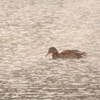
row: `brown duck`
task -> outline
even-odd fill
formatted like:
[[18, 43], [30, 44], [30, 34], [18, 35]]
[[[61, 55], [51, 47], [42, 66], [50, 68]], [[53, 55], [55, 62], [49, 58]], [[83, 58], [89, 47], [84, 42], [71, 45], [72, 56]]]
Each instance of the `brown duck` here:
[[50, 54], [51, 53], [52, 53], [52, 57], [53, 59], [62, 58], [77, 58], [77, 59], [81, 58], [87, 54], [84, 52], [83, 52], [76, 50], [65, 50], [61, 52], [57, 52], [59, 51], [54, 47], [50, 47], [47, 54], [46, 55], [46, 56]]

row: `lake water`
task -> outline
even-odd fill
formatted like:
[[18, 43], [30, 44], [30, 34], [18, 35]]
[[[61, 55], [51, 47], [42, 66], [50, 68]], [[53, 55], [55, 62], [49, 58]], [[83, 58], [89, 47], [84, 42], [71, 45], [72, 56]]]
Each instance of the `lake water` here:
[[[100, 100], [100, 1], [98, 0], [0, 0], [0, 100]], [[57, 47], [58, 51], [68, 49], [74, 49], [86, 52], [87, 56], [81, 59], [61, 59], [53, 60], [50, 55], [45, 58], [46, 53], [51, 46]]]

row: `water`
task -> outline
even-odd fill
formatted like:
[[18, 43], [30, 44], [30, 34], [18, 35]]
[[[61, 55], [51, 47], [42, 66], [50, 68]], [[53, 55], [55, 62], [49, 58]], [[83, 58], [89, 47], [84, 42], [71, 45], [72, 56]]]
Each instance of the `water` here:
[[[19, 0], [14, 1], [12, 0], [1, 0], [0, 3], [0, 62], [0, 100], [99, 100], [100, 98], [100, 12], [100, 1], [96, 0], [55, 0], [26, 0], [28, 1], [23, 0], [19, 1]], [[59, 51], [63, 49], [75, 49], [86, 52], [87, 56], [81, 59], [62, 59], [52, 60], [51, 55], [50, 55], [45, 58], [45, 54], [46, 54], [50, 46], [56, 47]]]

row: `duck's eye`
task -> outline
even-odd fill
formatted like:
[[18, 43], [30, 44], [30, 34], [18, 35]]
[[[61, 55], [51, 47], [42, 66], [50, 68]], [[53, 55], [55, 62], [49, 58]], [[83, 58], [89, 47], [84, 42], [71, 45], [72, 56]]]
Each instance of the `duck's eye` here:
[[48, 50], [51, 52], [54, 50], [50, 49]]
[[54, 52], [57, 50], [53, 47], [51, 47], [50, 49], [49, 47], [49, 52], [53, 53]]

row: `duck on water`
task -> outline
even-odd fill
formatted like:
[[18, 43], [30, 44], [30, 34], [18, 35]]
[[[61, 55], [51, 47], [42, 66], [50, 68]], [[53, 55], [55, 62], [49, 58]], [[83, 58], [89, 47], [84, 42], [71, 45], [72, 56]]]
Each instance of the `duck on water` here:
[[74, 58], [78, 59], [83, 57], [87, 55], [85, 54], [87, 53], [76, 50], [63, 50], [62, 52], [58, 52], [58, 50], [54, 47], [50, 47], [48, 50], [48, 54], [47, 52], [46, 56], [50, 54], [51, 53], [52, 53], [52, 57], [53, 59], [62, 58]]

